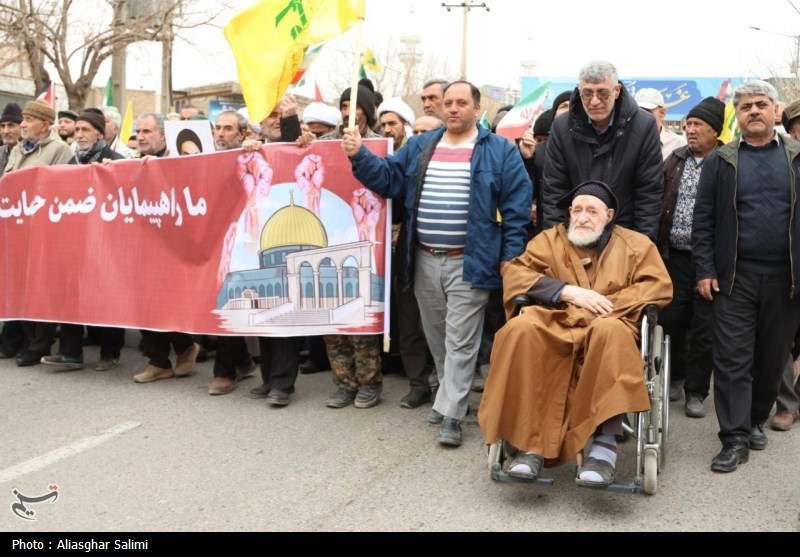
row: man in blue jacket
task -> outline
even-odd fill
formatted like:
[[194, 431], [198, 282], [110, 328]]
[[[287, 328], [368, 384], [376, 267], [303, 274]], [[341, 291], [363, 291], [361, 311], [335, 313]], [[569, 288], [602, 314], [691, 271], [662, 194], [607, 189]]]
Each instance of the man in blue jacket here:
[[468, 411], [468, 398], [479, 345], [485, 306], [490, 290], [502, 287], [499, 268], [524, 251], [531, 205], [532, 187], [518, 150], [506, 140], [477, 125], [480, 113], [480, 91], [467, 81], [456, 81], [446, 87], [444, 93], [445, 127], [413, 137], [395, 154], [384, 159], [374, 155], [361, 145], [361, 136], [352, 130], [345, 130], [343, 149], [351, 160], [354, 176], [368, 188], [382, 196], [404, 204], [408, 234], [405, 239], [405, 258], [399, 276], [405, 290], [413, 286], [419, 304], [423, 327], [437, 370], [440, 386], [428, 422], [440, 426], [438, 443], [458, 447], [462, 441], [461, 423]]

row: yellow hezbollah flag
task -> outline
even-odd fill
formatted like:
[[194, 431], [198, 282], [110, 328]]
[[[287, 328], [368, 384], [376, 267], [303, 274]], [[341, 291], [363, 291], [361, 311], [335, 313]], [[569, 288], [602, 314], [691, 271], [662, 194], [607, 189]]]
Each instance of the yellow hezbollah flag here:
[[127, 146], [128, 139], [133, 133], [133, 105], [131, 100], [128, 100], [124, 117], [119, 132], [119, 137], [123, 145]]
[[719, 138], [722, 142], [726, 144], [733, 140], [738, 138], [740, 134], [736, 117], [736, 112], [732, 100], [726, 104], [724, 113], [723, 128]]
[[364, 53], [362, 59], [362, 64], [364, 68], [369, 70], [375, 73], [381, 73], [383, 70], [382, 66], [370, 48], [367, 48]]
[[310, 46], [340, 35], [364, 16], [364, 0], [262, 0], [237, 15], [224, 27], [224, 33], [231, 47], [237, 63], [240, 82], [249, 113], [253, 121], [258, 122], [269, 115], [287, 89], [301, 64], [305, 50]]

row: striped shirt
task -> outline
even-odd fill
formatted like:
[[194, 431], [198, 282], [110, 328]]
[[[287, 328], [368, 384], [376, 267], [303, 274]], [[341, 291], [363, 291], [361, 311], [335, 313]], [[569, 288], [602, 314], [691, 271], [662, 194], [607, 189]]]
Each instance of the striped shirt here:
[[469, 208], [471, 161], [475, 139], [452, 147], [441, 141], [435, 149], [424, 178], [417, 218], [417, 238], [420, 243], [434, 248], [451, 249], [464, 248], [466, 240], [467, 217]]

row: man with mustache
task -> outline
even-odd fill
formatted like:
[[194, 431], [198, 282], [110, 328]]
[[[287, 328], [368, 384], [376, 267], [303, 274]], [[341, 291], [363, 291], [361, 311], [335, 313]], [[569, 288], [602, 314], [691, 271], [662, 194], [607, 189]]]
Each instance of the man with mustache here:
[[712, 336], [715, 404], [723, 449], [712, 459], [711, 470], [730, 473], [749, 460], [749, 450], [763, 450], [768, 443], [763, 426], [776, 399], [783, 370], [800, 318], [800, 211], [797, 198], [800, 193], [800, 144], [774, 131], [777, 93], [772, 85], [763, 81], [749, 81], [735, 90], [733, 102], [742, 138], [721, 147], [707, 158], [700, 178], [693, 218], [692, 253], [697, 269], [698, 293], [712, 302], [714, 318]]

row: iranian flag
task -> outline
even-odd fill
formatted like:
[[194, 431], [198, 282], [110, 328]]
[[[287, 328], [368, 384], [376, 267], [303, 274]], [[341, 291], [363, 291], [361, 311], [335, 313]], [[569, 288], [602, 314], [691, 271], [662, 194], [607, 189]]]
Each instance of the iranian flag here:
[[303, 58], [300, 66], [295, 73], [291, 82], [291, 85], [298, 85], [302, 79], [305, 73], [318, 56], [325, 43], [321, 43], [316, 45], [308, 47], [304, 52]]
[[526, 131], [530, 128], [536, 116], [542, 112], [543, 102], [550, 88], [550, 82], [546, 82], [524, 98], [510, 110], [497, 126], [496, 133], [510, 140], [515, 140], [522, 137]]

